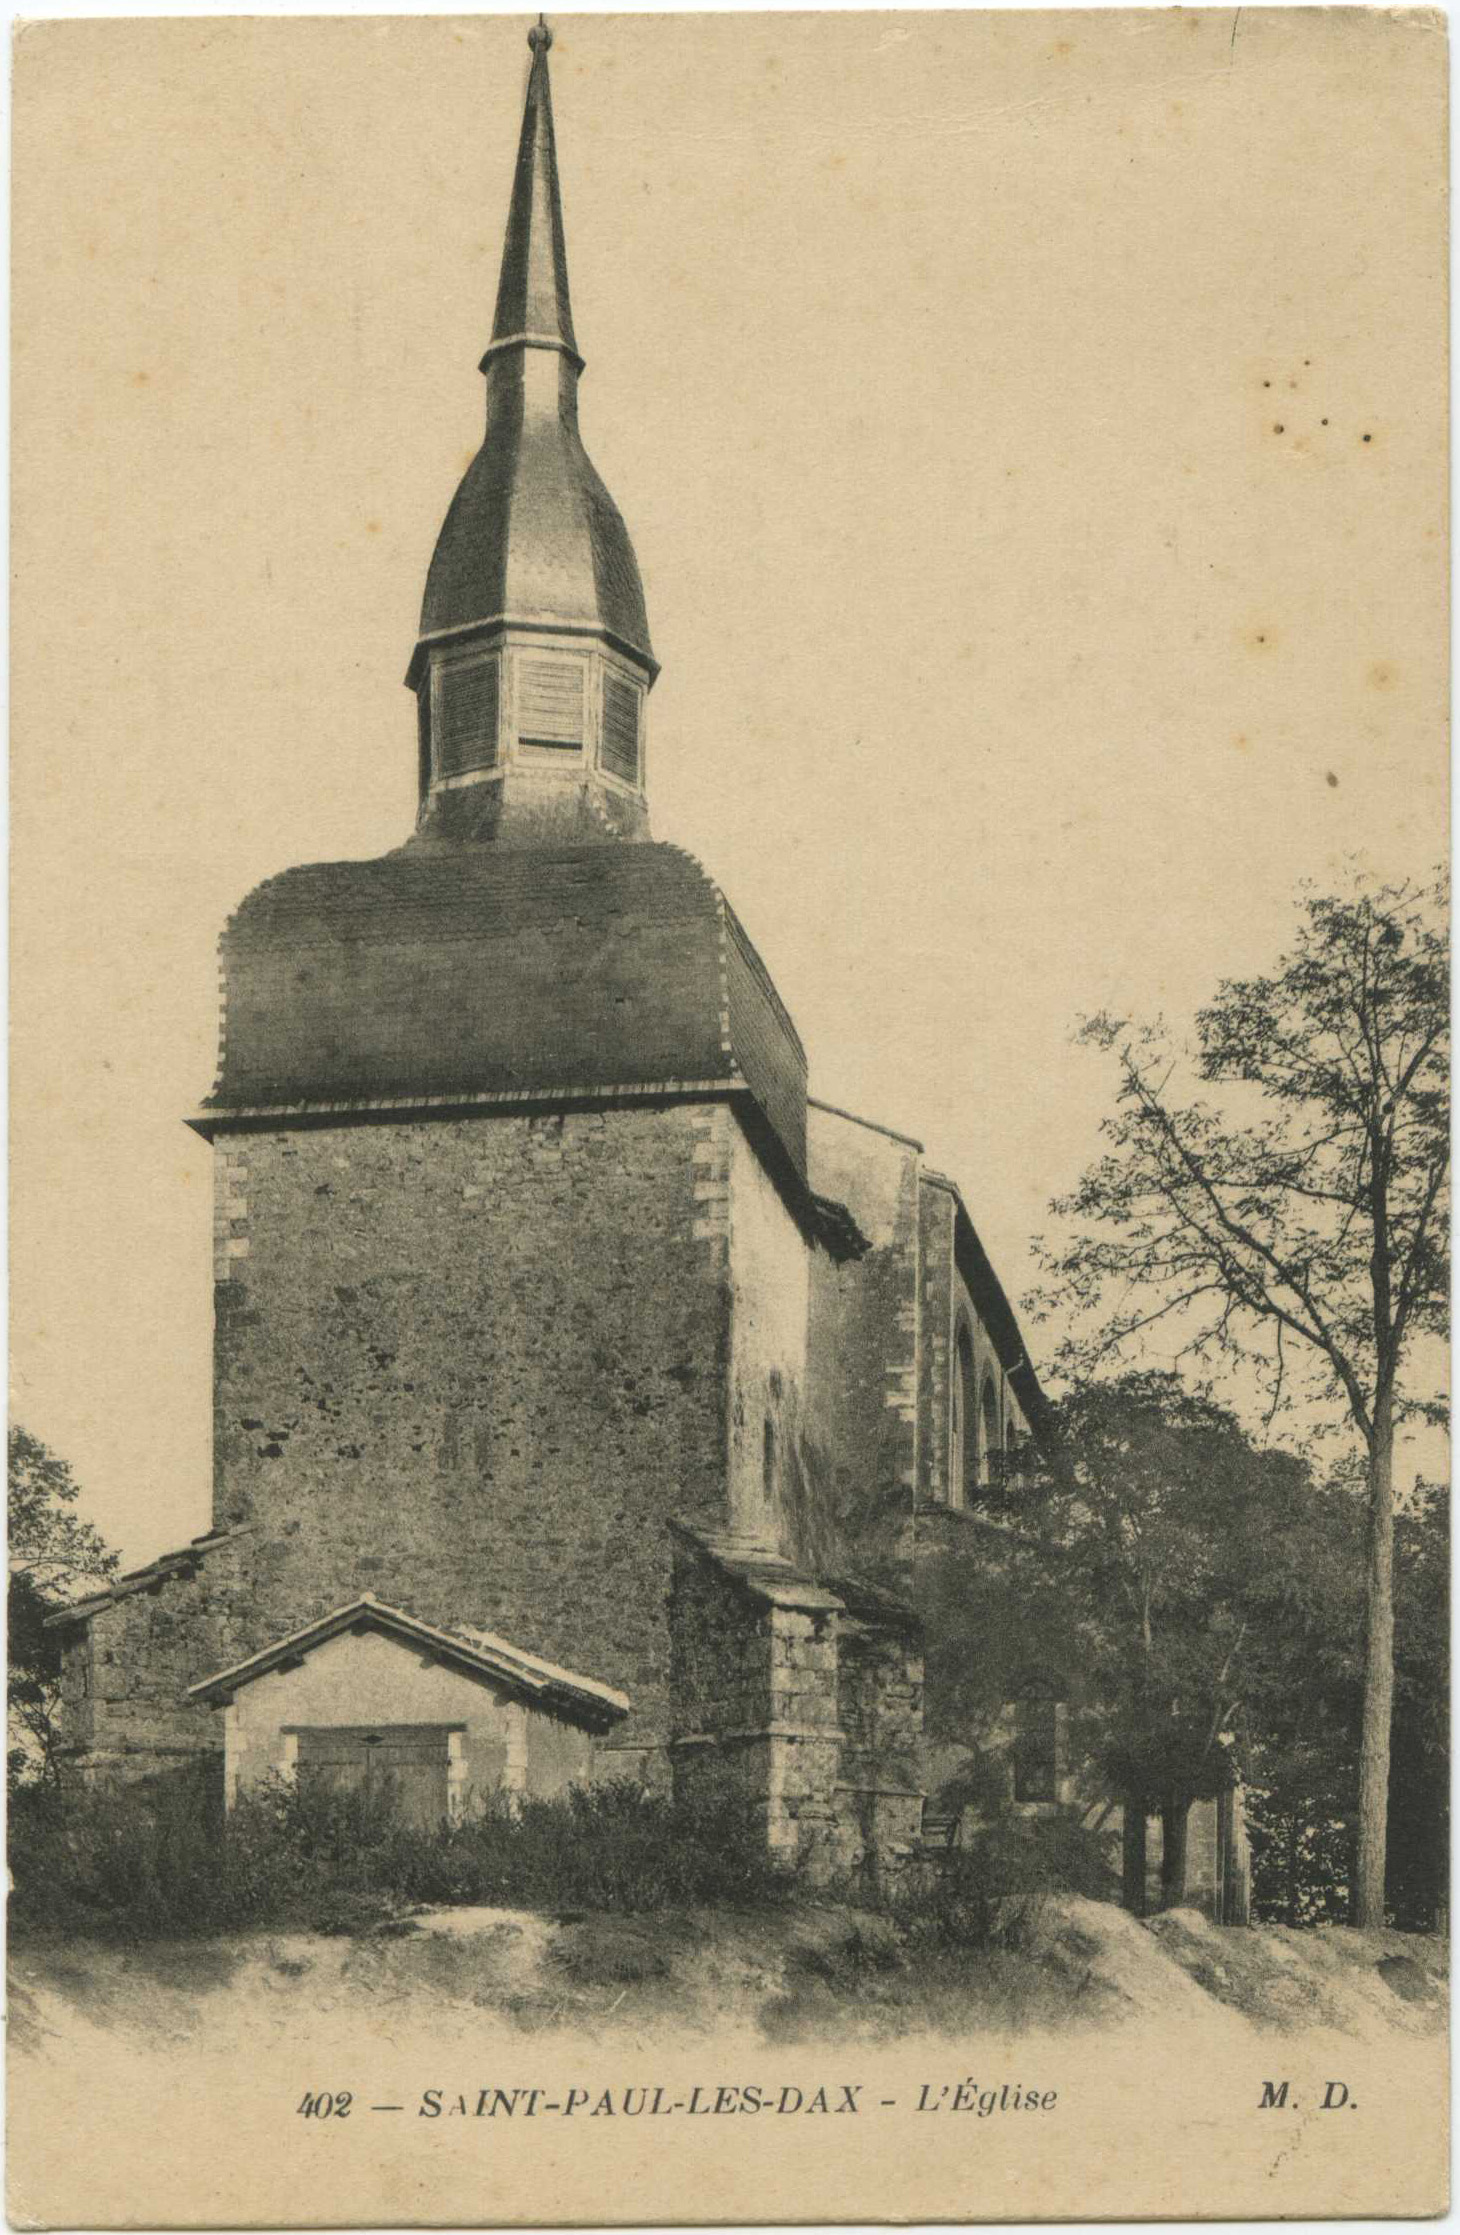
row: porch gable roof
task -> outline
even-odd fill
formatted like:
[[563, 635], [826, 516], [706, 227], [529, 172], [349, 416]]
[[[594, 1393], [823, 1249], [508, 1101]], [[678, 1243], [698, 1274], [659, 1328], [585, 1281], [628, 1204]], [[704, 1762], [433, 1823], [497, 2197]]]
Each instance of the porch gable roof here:
[[526, 1652], [493, 1633], [470, 1627], [448, 1632], [365, 1593], [254, 1654], [188, 1687], [187, 1697], [202, 1703], [224, 1706], [237, 1690], [279, 1668], [295, 1664], [330, 1639], [347, 1631], [366, 1629], [400, 1640], [470, 1674], [489, 1677], [545, 1708], [607, 1727], [629, 1713], [631, 1702], [625, 1693]]

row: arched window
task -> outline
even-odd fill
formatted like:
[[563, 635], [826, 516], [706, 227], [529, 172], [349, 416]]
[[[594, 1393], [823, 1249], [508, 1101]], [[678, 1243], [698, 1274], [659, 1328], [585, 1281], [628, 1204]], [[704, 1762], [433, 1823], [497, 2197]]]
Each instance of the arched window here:
[[968, 1507], [977, 1501], [979, 1478], [975, 1373], [971, 1335], [966, 1322], [959, 1321], [952, 1395], [952, 1430], [949, 1498], [953, 1505]]
[[773, 1420], [768, 1416], [764, 1420], [763, 1437], [763, 1494], [767, 1507], [772, 1506], [775, 1501], [778, 1471], [777, 1431]]
[[986, 1486], [997, 1487], [1003, 1482], [1003, 1451], [999, 1427], [997, 1403], [992, 1378], [986, 1376], [983, 1383], [980, 1410], [980, 1436], [982, 1460], [982, 1481]]

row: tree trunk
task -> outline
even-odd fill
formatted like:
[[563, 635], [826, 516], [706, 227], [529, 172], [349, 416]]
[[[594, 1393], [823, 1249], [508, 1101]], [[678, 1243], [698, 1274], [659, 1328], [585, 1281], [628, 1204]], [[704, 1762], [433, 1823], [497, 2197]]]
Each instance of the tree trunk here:
[[1250, 1854], [1240, 1787], [1233, 1786], [1218, 1795], [1216, 1807], [1216, 1831], [1217, 1865], [1214, 1909], [1215, 1921], [1225, 1927], [1247, 1927], [1251, 1920], [1251, 1881]]
[[1162, 1803], [1161, 1901], [1163, 1908], [1180, 1906], [1186, 1895], [1188, 1834], [1190, 1802], [1168, 1796]]
[[1368, 1472], [1369, 1486], [1366, 1540], [1365, 1657], [1360, 1741], [1357, 1858], [1351, 1920], [1360, 1929], [1376, 1929], [1384, 1925], [1388, 1798], [1394, 1682], [1393, 1544], [1393, 1395], [1385, 1389], [1376, 1398]]
[[1134, 1916], [1143, 1917], [1147, 1914], [1147, 1850], [1146, 1795], [1126, 1792], [1123, 1801], [1122, 1893], [1123, 1904]]

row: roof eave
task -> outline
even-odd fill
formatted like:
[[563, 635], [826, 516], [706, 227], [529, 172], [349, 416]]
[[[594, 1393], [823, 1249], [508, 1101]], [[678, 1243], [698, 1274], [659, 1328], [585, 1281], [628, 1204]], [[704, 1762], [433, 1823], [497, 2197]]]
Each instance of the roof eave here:
[[629, 1713], [631, 1702], [625, 1694], [590, 1679], [582, 1679], [512, 1649], [488, 1649], [364, 1595], [241, 1661], [187, 1688], [186, 1697], [201, 1704], [226, 1705], [236, 1691], [356, 1627], [372, 1628], [428, 1649], [442, 1660], [453, 1662], [468, 1674], [486, 1677], [581, 1720], [609, 1726]]
[[975, 1305], [993, 1341], [1001, 1364], [1013, 1383], [1035, 1432], [1042, 1434], [1047, 1428], [1050, 1406], [1024, 1342], [1016, 1314], [986, 1252], [956, 1183], [943, 1174], [924, 1170], [923, 1179], [950, 1194], [954, 1205], [955, 1256]]

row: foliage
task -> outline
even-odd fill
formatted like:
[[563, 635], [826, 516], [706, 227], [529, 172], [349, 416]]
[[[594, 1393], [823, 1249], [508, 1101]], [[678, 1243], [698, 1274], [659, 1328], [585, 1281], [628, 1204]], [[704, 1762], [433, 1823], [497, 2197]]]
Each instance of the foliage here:
[[1398, 1618], [1397, 1704], [1413, 1732], [1413, 1747], [1435, 1770], [1446, 1771], [1449, 1762], [1450, 1730], [1448, 1687], [1451, 1565], [1450, 1488], [1448, 1482], [1419, 1482], [1401, 1507], [1396, 1520], [1396, 1587]]
[[1337, 1797], [1320, 1775], [1327, 1766], [1320, 1755], [1311, 1762], [1309, 1776], [1299, 1781], [1288, 1775], [1282, 1784], [1250, 1789], [1247, 1799], [1247, 1820], [1252, 1856], [1252, 1914], [1255, 1920], [1297, 1927], [1346, 1922], [1353, 1865], [1353, 1840], [1347, 1793]]
[[[1273, 1676], [1269, 1643], [1303, 1598], [1343, 1589], [1346, 1579], [1323, 1545], [1306, 1468], [1289, 1454], [1256, 1447], [1232, 1412], [1170, 1374], [1143, 1370], [1088, 1385], [1054, 1408], [1047, 1464], [1027, 1470], [1017, 1531], [1002, 1532], [1006, 1549], [996, 1571], [1000, 1610], [960, 1621], [958, 1614], [991, 1566], [984, 1544], [935, 1580], [929, 1597], [938, 1619], [939, 1659], [967, 1670], [964, 1692], [971, 1713], [991, 1646], [999, 1665], [993, 1690], [1004, 1700], [1023, 1697], [1031, 1682], [1019, 1666], [1054, 1680], [1100, 1773], [1120, 1790], [1183, 1801], [1211, 1795], [1232, 1782], [1252, 1703]], [[957, 1696], [957, 1681], [943, 1678], [943, 1692]]]
[[978, 1523], [962, 1528], [922, 1560], [918, 1581], [926, 1644], [925, 1725], [929, 1742], [940, 1751], [953, 1747], [968, 1750], [957, 1789], [939, 1793], [940, 1802], [989, 1812], [999, 1799], [1006, 1777], [993, 1752], [1008, 1708], [1052, 1675], [1063, 1697], [1075, 1697], [1085, 1690], [1086, 1624], [1066, 1581], [1060, 1549], [1034, 1524], [1028, 1507], [1018, 1529]]
[[313, 1796], [281, 1783], [241, 1802], [223, 1826], [214, 1765], [204, 1763], [149, 1785], [83, 1792], [34, 1789], [12, 1805], [10, 1837], [15, 1929], [136, 1940], [282, 1926], [322, 1931], [353, 1931], [417, 1903], [475, 1903], [556, 1910], [649, 1911], [676, 1904], [761, 1902], [786, 1898], [787, 1886], [740, 1813], [726, 1807], [697, 1807], [646, 1794], [629, 1782], [575, 1789], [556, 1799], [490, 1797], [456, 1823], [414, 1828], [357, 1798]]
[[[1110, 1148], [1055, 1210], [1079, 1228], [1067, 1245], [1045, 1255], [1059, 1295], [1040, 1299], [1082, 1319], [1064, 1356], [1088, 1369], [1158, 1322], [1178, 1314], [1189, 1354], [1240, 1353], [1261, 1366], [1273, 1411], [1286, 1401], [1295, 1345], [1305, 1346], [1329, 1390], [1369, 1434], [1379, 1380], [1393, 1377], [1414, 1334], [1445, 1331], [1448, 1288], [1443, 1210], [1448, 1164], [1448, 999], [1441, 887], [1421, 892], [1403, 885], [1307, 899], [1293, 948], [1270, 976], [1225, 982], [1197, 1020], [1196, 1077], [1229, 1090], [1223, 1105], [1178, 1101], [1169, 1091], [1177, 1063], [1162, 1030], [1102, 1015], [1086, 1022], [1083, 1039], [1116, 1052], [1121, 1070], [1116, 1113], [1102, 1128]], [[1373, 1295], [1375, 1255], [1390, 1269], [1385, 1298]]]
[[1447, 1317], [1448, 1001], [1443, 889], [1357, 883], [1342, 896], [1307, 895], [1293, 945], [1269, 975], [1225, 982], [1197, 1019], [1196, 1080], [1223, 1090], [1219, 1105], [1175, 1092], [1176, 1059], [1161, 1031], [1104, 1015], [1087, 1024], [1084, 1037], [1118, 1055], [1117, 1111], [1103, 1126], [1108, 1149], [1058, 1210], [1071, 1236], [1045, 1258], [1050, 1284], [1037, 1308], [1070, 1318], [1064, 1366], [1085, 1377], [1168, 1321], [1182, 1336], [1178, 1355], [1255, 1369], [1273, 1421], [1294, 1402], [1293, 1374], [1304, 1365], [1309, 1394], [1334, 1404], [1355, 1432], [1367, 1465], [1365, 1664], [1361, 1719], [1356, 1921], [1381, 1923], [1393, 1681], [1393, 1453], [1396, 1422], [1412, 1414], [1440, 1417], [1440, 1399], [1414, 1386], [1415, 1340], [1444, 1333]]
[[1391, 1770], [1387, 1902], [1395, 1922], [1408, 1929], [1433, 1927], [1449, 1899], [1450, 1714], [1450, 1496], [1448, 1483], [1418, 1485], [1396, 1524], [1396, 1583], [1397, 1675], [1394, 1744]]
[[[1357, 1735], [1362, 1684], [1363, 1489], [1350, 1470], [1339, 1470], [1308, 1498], [1309, 1520], [1293, 1546], [1294, 1583], [1285, 1589], [1275, 1577], [1263, 1618], [1271, 1630], [1273, 1675], [1265, 1690], [1249, 1763], [1248, 1824], [1252, 1842], [1254, 1916], [1295, 1925], [1345, 1919], [1354, 1870], [1358, 1761]], [[1449, 1487], [1417, 1483], [1396, 1518], [1397, 1669], [1386, 1891], [1387, 1914], [1404, 1927], [1431, 1927], [1448, 1894]]]
[[[1256, 1914], [1279, 1921], [1312, 1922], [1346, 1916], [1354, 1871], [1358, 1720], [1363, 1678], [1364, 1480], [1353, 1463], [1318, 1479], [1294, 1454], [1255, 1444], [1232, 1412], [1172, 1375], [1142, 1370], [1089, 1386], [1055, 1407], [1048, 1464], [1025, 1471], [1016, 1526], [964, 1529], [929, 1575], [929, 1711], [936, 1739], [986, 1747], [1010, 1702], [1053, 1688], [1066, 1702], [1069, 1766], [1172, 1811], [1240, 1776], [1247, 1783]], [[1448, 1498], [1427, 1487], [1403, 1500], [1397, 1522], [1396, 1585], [1400, 1624], [1389, 1905], [1401, 1922], [1429, 1922], [1442, 1896], [1447, 1822]], [[988, 1822], [1007, 1801], [1007, 1771], [996, 1756], [976, 1751], [938, 1795], [938, 1805]]]
[[949, 1950], [1028, 1947], [1036, 1936], [1050, 1897], [1061, 1892], [1106, 1897], [1114, 1889], [1099, 1837], [1069, 1817], [1041, 1818], [1008, 1817], [975, 1833], [887, 1896], [886, 1905], [911, 1945]]
[[[757, 1907], [793, 1901], [804, 1888], [772, 1862], [744, 1811], [729, 1803], [695, 1804], [647, 1794], [630, 1782], [574, 1788], [554, 1800], [492, 1796], [454, 1823], [416, 1829], [356, 1797], [312, 1795], [280, 1782], [239, 1803], [224, 1823], [215, 1764], [199, 1763], [146, 1785], [83, 1791], [32, 1786], [11, 1809], [12, 1924], [18, 1934], [133, 1942], [275, 1928], [349, 1934], [391, 1924], [416, 1904], [479, 1904], [557, 1912], [631, 1915], [687, 1907]], [[999, 1825], [878, 1895], [876, 1902], [903, 1942], [927, 1951], [1024, 1945], [1054, 1891], [1106, 1892], [1110, 1883], [1098, 1840], [1067, 1819]]]
[[9, 1780], [12, 1786], [54, 1776], [60, 1665], [59, 1641], [44, 1626], [47, 1615], [73, 1597], [104, 1585], [117, 1573], [118, 1559], [95, 1528], [73, 1511], [80, 1494], [68, 1465], [17, 1424], [8, 1436], [8, 1537], [10, 1572], [7, 1592]]
[[11, 1568], [20, 1567], [49, 1600], [61, 1602], [112, 1577], [119, 1562], [95, 1528], [72, 1511], [81, 1494], [68, 1465], [19, 1425], [11, 1426], [8, 1438], [8, 1537]]

